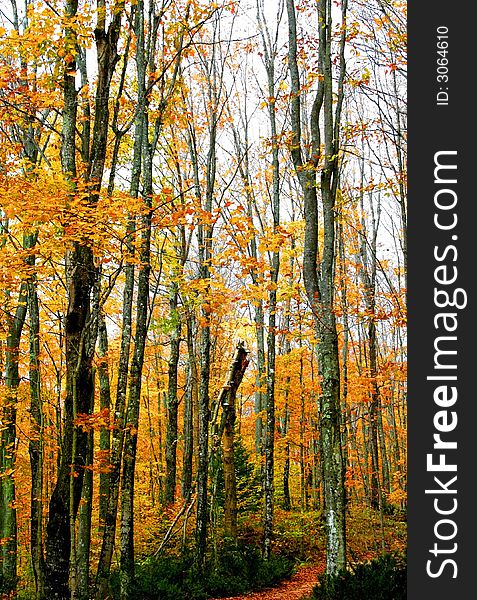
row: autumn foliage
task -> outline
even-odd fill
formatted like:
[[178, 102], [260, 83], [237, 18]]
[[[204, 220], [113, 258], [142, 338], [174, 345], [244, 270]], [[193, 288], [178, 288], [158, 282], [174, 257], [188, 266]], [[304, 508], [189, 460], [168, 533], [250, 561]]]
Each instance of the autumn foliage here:
[[[350, 2], [346, 19], [330, 24], [331, 69], [337, 69], [340, 39], [347, 50], [347, 68], [342, 80], [343, 107], [336, 125], [340, 143], [333, 158], [322, 154], [298, 164], [291, 107], [298, 93], [304, 113], [311, 112], [316, 92], [329, 75], [320, 63], [320, 38], [315, 2], [288, 2], [298, 21], [296, 62], [300, 78], [297, 93], [291, 79], [287, 12], [260, 1], [251, 8], [241, 0], [212, 3], [192, 0], [90, 2], [30, 0], [23, 5], [14, 1], [0, 21], [0, 437], [0, 594], [17, 590], [18, 598], [86, 598], [134, 598], [135, 568], [144, 570], [145, 560], [188, 560], [199, 575], [216, 563], [221, 544], [251, 544], [266, 562], [281, 553], [324, 564], [326, 469], [323, 340], [327, 333], [307, 285], [304, 255], [309, 237], [309, 215], [304, 209], [305, 180], [315, 182], [318, 210], [316, 263], [322, 292], [330, 226], [334, 233], [329, 316], [336, 323], [339, 429], [348, 530], [348, 560], [364, 560], [393, 549], [403, 550], [406, 503], [406, 125], [402, 91], [405, 73], [405, 6], [400, 2]], [[331, 225], [325, 214], [323, 173], [329, 161], [336, 165]], [[317, 143], [305, 121], [299, 139], [304, 158]], [[282, 567], [260, 587], [289, 574], [290, 562]]]

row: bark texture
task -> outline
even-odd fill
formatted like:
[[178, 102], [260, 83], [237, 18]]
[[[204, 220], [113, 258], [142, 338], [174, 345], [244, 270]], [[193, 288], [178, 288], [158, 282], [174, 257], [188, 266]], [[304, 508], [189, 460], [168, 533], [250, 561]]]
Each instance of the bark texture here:
[[[346, 537], [344, 467], [341, 443], [340, 371], [336, 322], [333, 308], [335, 249], [335, 203], [339, 178], [339, 139], [345, 70], [344, 52], [346, 37], [345, 19], [347, 8], [346, 0], [342, 4], [342, 27], [338, 53], [338, 82], [334, 90], [332, 54], [332, 17], [331, 2], [327, 0], [317, 5], [319, 39], [318, 68], [322, 75], [316, 93], [310, 115], [311, 149], [304, 147], [302, 137], [302, 110], [300, 77], [297, 58], [297, 26], [294, 0], [286, 0], [289, 28], [289, 69], [292, 95], [291, 108], [292, 135], [291, 154], [304, 199], [305, 233], [303, 263], [304, 280], [308, 301], [313, 313], [318, 340], [318, 352], [319, 370], [321, 377], [320, 428], [323, 464], [324, 495], [327, 542], [327, 574], [334, 574], [346, 566]], [[318, 238], [319, 225], [317, 184], [318, 176], [322, 211], [323, 242], [320, 262], [318, 258]]]

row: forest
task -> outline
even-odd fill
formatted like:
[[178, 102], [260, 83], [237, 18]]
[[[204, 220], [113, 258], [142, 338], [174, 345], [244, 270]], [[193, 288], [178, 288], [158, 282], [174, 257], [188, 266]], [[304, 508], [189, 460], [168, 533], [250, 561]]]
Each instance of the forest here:
[[[0, 7], [0, 597], [39, 600], [174, 599], [239, 598], [310, 573], [306, 598], [405, 598], [406, 498], [406, 223], [406, 3], [401, 0], [9, 0]], [[285, 591], [277, 597], [302, 598]]]

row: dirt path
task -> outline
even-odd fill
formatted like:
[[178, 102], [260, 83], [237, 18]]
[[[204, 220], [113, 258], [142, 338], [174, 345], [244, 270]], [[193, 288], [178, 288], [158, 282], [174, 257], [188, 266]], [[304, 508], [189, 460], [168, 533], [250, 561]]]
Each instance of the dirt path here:
[[299, 568], [296, 574], [290, 579], [273, 588], [268, 589], [243, 595], [219, 600], [301, 600], [303, 596], [311, 594], [312, 589], [316, 585], [318, 574], [323, 572], [324, 565], [314, 565]]

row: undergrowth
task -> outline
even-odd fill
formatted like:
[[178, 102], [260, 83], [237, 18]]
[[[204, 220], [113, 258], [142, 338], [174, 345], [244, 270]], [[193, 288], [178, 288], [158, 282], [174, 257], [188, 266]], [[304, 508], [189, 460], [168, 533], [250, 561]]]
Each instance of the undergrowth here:
[[[203, 574], [200, 575], [192, 554], [188, 553], [181, 556], [165, 555], [158, 557], [149, 557], [135, 564], [135, 587], [133, 597], [143, 600], [203, 600], [216, 597], [241, 594], [273, 585], [292, 575], [295, 561], [284, 555], [274, 555], [267, 561], [262, 558], [258, 548], [250, 545], [231, 545], [224, 544], [215, 557], [209, 557]], [[113, 599], [119, 598], [119, 573], [113, 573], [111, 577], [111, 589]]]
[[405, 600], [407, 584], [406, 566], [403, 556], [396, 554], [384, 554], [373, 560], [359, 564], [350, 570], [344, 570], [334, 576], [321, 575], [318, 579], [318, 584], [314, 589], [312, 599], [315, 600]]

